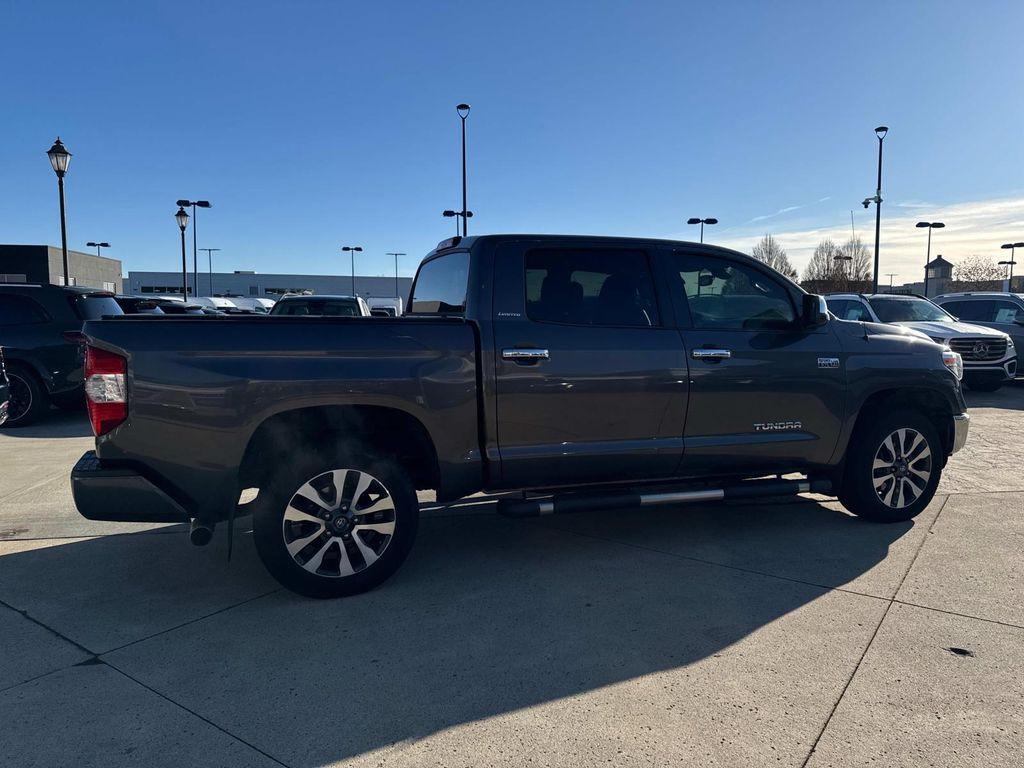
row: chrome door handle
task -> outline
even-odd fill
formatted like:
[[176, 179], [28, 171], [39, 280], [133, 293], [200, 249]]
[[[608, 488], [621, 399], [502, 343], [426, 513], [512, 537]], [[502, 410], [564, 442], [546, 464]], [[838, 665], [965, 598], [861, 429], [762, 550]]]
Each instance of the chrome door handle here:
[[507, 360], [516, 361], [533, 361], [546, 360], [550, 359], [549, 350], [541, 348], [506, 348], [502, 350], [502, 357]]
[[693, 349], [691, 355], [694, 360], [718, 360], [731, 358], [731, 351], [726, 349]]

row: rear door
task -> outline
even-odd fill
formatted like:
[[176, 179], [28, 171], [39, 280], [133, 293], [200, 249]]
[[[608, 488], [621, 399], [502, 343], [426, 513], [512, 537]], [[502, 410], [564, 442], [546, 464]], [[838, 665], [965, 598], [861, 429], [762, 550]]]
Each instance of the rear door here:
[[680, 317], [681, 334], [690, 358], [690, 391], [684, 438], [684, 474], [708, 474], [777, 468], [791, 470], [808, 463], [826, 463], [833, 453], [841, 427], [845, 402], [845, 359], [829, 324], [808, 329], [801, 325], [795, 299], [799, 296], [772, 271], [749, 262], [695, 251], [671, 250], [669, 282]]
[[612, 246], [585, 240], [558, 246], [511, 243], [500, 246], [495, 255], [494, 331], [498, 442], [501, 461], [501, 484], [510, 487], [588, 483], [673, 475], [680, 460], [688, 383], [686, 362], [678, 332], [665, 321], [667, 296], [654, 277], [652, 249]]

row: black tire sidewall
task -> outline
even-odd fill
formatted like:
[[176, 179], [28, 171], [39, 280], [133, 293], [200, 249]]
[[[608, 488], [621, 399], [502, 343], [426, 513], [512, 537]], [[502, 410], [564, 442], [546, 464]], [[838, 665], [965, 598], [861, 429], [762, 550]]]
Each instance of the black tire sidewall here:
[[[904, 412], [892, 410], [883, 412], [873, 417], [855, 436], [849, 455], [842, 492], [840, 498], [844, 506], [859, 517], [878, 522], [900, 522], [912, 519], [925, 509], [932, 500], [940, 480], [943, 461], [943, 449], [937, 429], [927, 417], [915, 412]], [[889, 507], [877, 496], [872, 479], [872, 466], [877, 449], [888, 435], [901, 428], [914, 429], [924, 437], [931, 452], [933, 469], [927, 485], [922, 493], [912, 504], [900, 509]]]
[[29, 425], [37, 421], [49, 408], [49, 399], [44, 388], [33, 372], [21, 365], [8, 363], [6, 367], [9, 383], [13, 389], [15, 379], [22, 381], [29, 391], [31, 398], [30, 406], [19, 419], [13, 419], [11, 413], [3, 426], [7, 428], [16, 428]]
[[[411, 549], [417, 533], [419, 512], [415, 490], [406, 472], [393, 460], [362, 453], [356, 449], [342, 449], [332, 452], [306, 454], [275, 471], [266, 488], [261, 489], [256, 504], [253, 521], [256, 548], [266, 568], [286, 588], [300, 595], [317, 598], [333, 598], [357, 594], [373, 589], [387, 579], [401, 566]], [[282, 534], [282, 521], [286, 506], [299, 487], [312, 478], [326, 471], [343, 468], [368, 472], [384, 484], [395, 503], [395, 533], [380, 558], [362, 571], [345, 577], [331, 578], [310, 573], [297, 564], [288, 552]]]

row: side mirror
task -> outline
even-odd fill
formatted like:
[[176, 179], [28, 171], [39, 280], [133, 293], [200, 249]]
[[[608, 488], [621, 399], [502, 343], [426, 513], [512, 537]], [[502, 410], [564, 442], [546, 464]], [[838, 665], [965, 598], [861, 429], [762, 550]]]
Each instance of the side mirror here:
[[826, 300], [821, 296], [813, 294], [804, 294], [802, 302], [802, 323], [804, 327], [815, 327], [823, 325], [828, 322], [828, 310]]

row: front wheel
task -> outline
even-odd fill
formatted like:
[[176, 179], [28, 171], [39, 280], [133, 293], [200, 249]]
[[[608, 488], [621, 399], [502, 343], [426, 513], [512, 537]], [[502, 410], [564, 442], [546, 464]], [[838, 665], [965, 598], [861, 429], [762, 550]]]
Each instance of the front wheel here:
[[840, 500], [852, 512], [860, 517], [879, 522], [897, 522], [910, 520], [924, 510], [934, 495], [941, 475], [943, 449], [935, 426], [924, 416], [915, 412], [889, 411], [874, 416], [854, 437], [849, 452]]
[[357, 594], [378, 586], [396, 571], [408, 555], [416, 535], [418, 523], [418, 506], [415, 491], [407, 474], [394, 460], [361, 455], [356, 451], [343, 451], [334, 456], [309, 456], [276, 470], [267, 488], [261, 491], [254, 517], [255, 544], [265, 566], [282, 585], [298, 594], [319, 598], [332, 598]]

